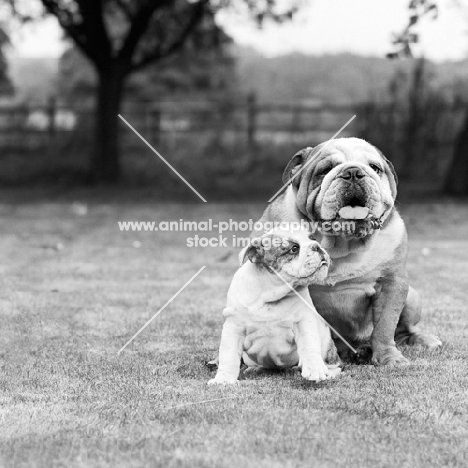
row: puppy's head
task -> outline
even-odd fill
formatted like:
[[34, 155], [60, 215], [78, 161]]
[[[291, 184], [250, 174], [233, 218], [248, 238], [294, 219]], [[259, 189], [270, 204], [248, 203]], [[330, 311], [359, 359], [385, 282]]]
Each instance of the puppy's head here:
[[240, 261], [242, 266], [246, 261], [250, 261], [260, 269], [266, 269], [272, 274], [278, 273], [288, 282], [292, 282], [295, 286], [306, 285], [321, 281], [326, 278], [330, 264], [330, 259], [327, 253], [312, 236], [307, 230], [303, 229], [291, 231], [279, 229], [275, 229], [259, 237], [252, 240], [251, 244], [242, 250], [240, 254]]

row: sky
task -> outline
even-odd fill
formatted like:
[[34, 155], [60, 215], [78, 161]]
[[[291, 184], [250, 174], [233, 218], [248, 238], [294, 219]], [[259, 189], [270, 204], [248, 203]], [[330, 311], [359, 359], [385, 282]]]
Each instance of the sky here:
[[[293, 21], [284, 25], [266, 25], [261, 31], [243, 17], [221, 14], [218, 19], [227, 32], [240, 44], [254, 47], [267, 56], [273, 56], [291, 52], [299, 52], [310, 54], [350, 52], [368, 55], [384, 56], [391, 48], [392, 32], [401, 31], [408, 19], [407, 0], [305, 0], [305, 6]], [[439, 61], [460, 59], [468, 57], [468, 7], [456, 6], [456, 0], [438, 0], [441, 6], [438, 20], [426, 18], [419, 27], [421, 42], [416, 51], [430, 59]], [[55, 20], [51, 18], [39, 24], [29, 26], [13, 39], [14, 48], [10, 53], [15, 56], [28, 57], [58, 57], [63, 50], [62, 34]]]

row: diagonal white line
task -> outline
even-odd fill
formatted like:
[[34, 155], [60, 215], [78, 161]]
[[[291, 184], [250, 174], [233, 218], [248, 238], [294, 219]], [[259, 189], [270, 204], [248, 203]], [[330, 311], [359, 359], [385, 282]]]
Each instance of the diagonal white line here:
[[309, 303], [290, 285], [279, 273], [274, 270], [270, 268], [270, 270], [276, 274], [289, 288], [293, 292], [298, 296], [300, 300], [321, 319], [347, 346], [357, 355], [357, 350], [353, 347], [351, 345], [345, 338], [323, 318], [313, 306]]
[[119, 355], [141, 332], [168, 306], [194, 279], [207, 267], [205, 265], [182, 286], [177, 293], [172, 296], [151, 319], [146, 322], [144, 326], [140, 328], [136, 334], [120, 349], [117, 354]]
[[200, 194], [181, 174], [169, 163], [164, 158], [158, 151], [154, 149], [148, 141], [129, 123], [126, 119], [121, 116], [123, 115], [118, 114], [118, 117], [138, 136], [157, 156], [177, 175], [204, 203], [208, 202]]
[[[294, 179], [296, 177], [312, 162], [311, 158], [299, 171], [295, 173], [293, 177], [276, 192], [268, 201], [268, 203], [271, 203]], [[354, 116], [348, 120], [325, 144], [320, 150], [317, 155], [317, 156], [325, 149], [328, 144], [332, 141], [356, 118], [356, 115], [352, 115]]]
[[229, 399], [239, 398], [240, 397], [244, 395], [237, 395], [235, 396], [231, 396], [213, 399], [205, 400], [194, 402], [187, 403], [170, 407], [166, 408], [161, 408], [161, 410], [170, 410], [179, 408], [193, 405], [202, 404]]

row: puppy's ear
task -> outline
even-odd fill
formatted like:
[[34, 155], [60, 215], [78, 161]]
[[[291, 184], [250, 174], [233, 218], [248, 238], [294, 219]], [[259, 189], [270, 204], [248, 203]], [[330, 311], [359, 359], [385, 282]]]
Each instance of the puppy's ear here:
[[[301, 168], [306, 161], [309, 155], [313, 149], [312, 147], [308, 147], [299, 151], [295, 154], [287, 165], [283, 173], [282, 179], [284, 184], [287, 184]], [[293, 182], [297, 187], [299, 184], [299, 177], [296, 177]]]
[[247, 246], [243, 248], [239, 254], [239, 260], [240, 266], [244, 265], [248, 259], [249, 260], [254, 263], [258, 263], [262, 257], [262, 248], [261, 243], [259, 238], [254, 238], [256, 239], [252, 239], [251, 243]]

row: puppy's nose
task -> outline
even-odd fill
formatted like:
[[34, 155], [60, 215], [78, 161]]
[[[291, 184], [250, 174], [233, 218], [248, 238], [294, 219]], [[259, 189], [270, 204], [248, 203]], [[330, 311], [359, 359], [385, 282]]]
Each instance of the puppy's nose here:
[[313, 242], [311, 246], [310, 245], [310, 250], [315, 251], [320, 251], [321, 249], [320, 245], [316, 242]]
[[319, 255], [322, 260], [327, 261], [327, 254], [325, 250], [318, 244], [317, 244], [313, 250], [318, 252]]
[[344, 169], [340, 176], [340, 178], [350, 181], [355, 181], [361, 179], [365, 177], [365, 173], [363, 172], [361, 168], [354, 166], [350, 167], [348, 167]]
[[325, 250], [322, 248], [320, 246], [318, 251], [323, 260], [326, 260], [327, 254]]

